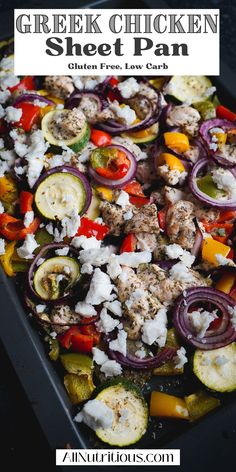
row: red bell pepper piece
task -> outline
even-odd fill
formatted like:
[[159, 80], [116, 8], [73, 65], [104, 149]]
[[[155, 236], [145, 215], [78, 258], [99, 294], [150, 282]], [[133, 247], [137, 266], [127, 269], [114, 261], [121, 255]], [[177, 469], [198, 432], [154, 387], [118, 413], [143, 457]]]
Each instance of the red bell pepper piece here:
[[119, 80], [113, 76], [112, 76], [109, 81], [108, 83], [113, 87], [117, 86], [119, 82]]
[[236, 218], [236, 211], [232, 210], [227, 210], [222, 212], [221, 211], [220, 215], [217, 220], [218, 223], [223, 223], [227, 221], [229, 221]]
[[71, 348], [76, 351], [78, 352], [87, 353], [91, 353], [94, 342], [93, 336], [90, 333], [89, 335], [81, 333], [80, 328], [76, 326], [74, 326], [67, 330], [65, 334], [59, 335], [58, 338], [62, 346], [67, 349]]
[[166, 208], [161, 209], [163, 210], [158, 211], [158, 219], [160, 228], [165, 231], [166, 227], [166, 210], [167, 212]]
[[31, 103], [23, 102], [24, 103], [17, 104], [16, 103], [15, 108], [21, 108], [22, 110], [22, 115], [19, 121], [14, 123], [15, 128], [16, 127], [20, 127], [24, 129], [25, 132], [30, 131], [33, 125], [38, 122], [40, 116], [40, 112], [41, 108]]
[[[234, 223], [208, 223], [202, 222], [204, 226], [206, 231], [212, 235], [213, 239], [214, 239], [224, 244], [226, 243], [232, 232], [234, 227]], [[218, 231], [223, 229], [225, 234], [221, 236]]]
[[120, 254], [124, 253], [125, 252], [134, 252], [136, 248], [136, 238], [134, 234], [133, 233], [129, 233], [125, 238], [122, 243], [120, 250]]
[[34, 79], [32, 76], [25, 76], [18, 84], [14, 86], [9, 88], [9, 91], [12, 93], [16, 91], [22, 92], [28, 90], [35, 90], [35, 86]]
[[130, 203], [134, 205], [139, 208], [150, 203], [150, 199], [146, 197], [130, 196], [129, 199]]
[[92, 336], [94, 344], [94, 345], [99, 343], [101, 338], [101, 333], [99, 333], [96, 329], [95, 325], [94, 324], [91, 324], [87, 325], [83, 325], [79, 328], [81, 333], [85, 335], [89, 335]]
[[107, 166], [103, 167], [96, 167], [96, 172], [100, 175], [108, 179], [114, 180], [118, 180], [124, 177], [125, 177], [130, 166], [130, 162], [125, 153], [124, 152], [117, 149], [116, 154], [113, 158], [109, 159], [108, 164]]
[[97, 239], [99, 240], [103, 240], [108, 233], [109, 232], [109, 228], [107, 225], [103, 224], [96, 223], [96, 222], [86, 217], [82, 217], [81, 219], [80, 226], [77, 232], [77, 236], [81, 236], [82, 235], [88, 237], [88, 238], [93, 236]]
[[[119, 94], [117, 94], [117, 90], [116, 89], [113, 93], [113, 90], [109, 90], [107, 97], [108, 97], [110, 101], [118, 100], [119, 96]], [[119, 82], [119, 80], [112, 76], [108, 83], [112, 88], [116, 88]]]
[[209, 326], [209, 330], [216, 330], [220, 327], [222, 320], [220, 317], [215, 318], [212, 322], [211, 322]]
[[32, 206], [34, 198], [34, 195], [30, 192], [26, 191], [22, 191], [20, 194], [20, 210], [21, 214], [24, 214], [29, 211], [32, 211]]
[[235, 113], [231, 111], [227, 108], [221, 105], [220, 105], [216, 107], [216, 114], [218, 118], [225, 119], [231, 121], [235, 121], [236, 119], [236, 113]]
[[234, 255], [235, 257], [234, 252], [234, 251], [235, 250], [231, 249], [227, 256], [227, 258], [234, 260]]
[[145, 197], [145, 195], [143, 192], [143, 190], [141, 184], [135, 180], [134, 180], [130, 182], [125, 186], [121, 189], [123, 190], [129, 194], [129, 195], [134, 196], [141, 197]]
[[111, 144], [112, 140], [111, 136], [107, 133], [103, 131], [92, 128], [90, 138], [94, 145], [95, 145], [98, 147], [100, 147], [107, 146]]
[[9, 240], [13, 241], [16, 240], [20, 240], [25, 238], [27, 234], [30, 234], [35, 233], [40, 223], [40, 219], [36, 217], [30, 225], [26, 229], [22, 220], [15, 218], [10, 215], [6, 214], [8, 213], [4, 213], [0, 215], [0, 234], [5, 237]]

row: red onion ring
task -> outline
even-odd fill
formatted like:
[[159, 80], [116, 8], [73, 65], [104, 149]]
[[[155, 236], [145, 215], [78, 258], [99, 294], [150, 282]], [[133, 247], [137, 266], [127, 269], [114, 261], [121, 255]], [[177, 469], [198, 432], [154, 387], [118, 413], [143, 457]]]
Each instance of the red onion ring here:
[[107, 145], [107, 149], [118, 149], [126, 154], [126, 156], [129, 160], [130, 162], [130, 166], [128, 170], [126, 175], [121, 179], [117, 180], [107, 179], [104, 177], [100, 175], [93, 169], [91, 165], [89, 166], [88, 170], [90, 175], [96, 182], [109, 188], [121, 188], [128, 183], [133, 179], [136, 173], [137, 167], [137, 162], [135, 157], [128, 149], [121, 145], [115, 144], [113, 144], [108, 146]]
[[50, 100], [45, 97], [38, 94], [28, 93], [24, 93], [17, 97], [13, 103], [14, 106], [24, 102], [33, 102], [36, 100], [38, 100], [47, 104], [48, 105], [52, 105], [56, 106], [56, 103], [51, 100]]
[[[67, 248], [69, 247], [69, 252], [73, 252], [72, 253], [77, 260], [79, 255], [79, 254], [78, 250], [73, 247], [63, 243], [53, 243], [45, 245], [42, 248], [35, 257], [29, 268], [27, 276], [27, 281], [29, 293], [33, 298], [33, 299], [42, 300], [47, 303], [47, 300], [43, 300], [36, 292], [33, 286], [33, 279], [34, 273], [37, 268], [37, 263], [40, 258], [44, 258], [45, 254], [50, 251], [53, 250]], [[61, 297], [54, 300], [49, 300], [51, 304], [59, 304], [63, 299], [63, 301], [69, 298], [69, 294]]]
[[191, 254], [196, 258], [198, 255], [201, 249], [203, 240], [203, 236], [202, 231], [199, 225], [197, 218], [195, 218], [195, 223], [197, 228], [194, 245], [193, 246], [191, 250]]
[[40, 183], [49, 176], [55, 173], [66, 172], [71, 174], [75, 176], [80, 179], [83, 184], [86, 194], [87, 197], [85, 203], [84, 207], [80, 213], [80, 215], [81, 215], [86, 212], [90, 205], [92, 197], [92, 191], [91, 186], [88, 180], [84, 174], [77, 169], [71, 166], [66, 166], [65, 165], [61, 166], [55, 167], [47, 171], [41, 175], [37, 181], [34, 186], [34, 192], [35, 192]]
[[[201, 160], [197, 161], [192, 170], [189, 177], [189, 186], [191, 191], [197, 199], [207, 204], [216, 208], [218, 208], [226, 210], [232, 210], [236, 209], [236, 200], [230, 200], [218, 201], [212, 198], [200, 190], [197, 184], [197, 178], [198, 174], [202, 169], [208, 165], [209, 165], [209, 159], [199, 159]], [[228, 170], [232, 172], [235, 178], [235, 172], [231, 169]]]
[[223, 132], [227, 132], [231, 129], [236, 129], [236, 123], [223, 119], [216, 118], [214, 119], [207, 120], [202, 123], [200, 127], [199, 132], [208, 147], [208, 151], [212, 158], [218, 163], [223, 166], [232, 167], [236, 165], [236, 162], [231, 162], [227, 159], [221, 156], [219, 152], [211, 150], [210, 148], [211, 140], [211, 134], [208, 132], [213, 128], [221, 128], [225, 131]]
[[[236, 332], [231, 321], [230, 315], [228, 311], [228, 306], [234, 308], [236, 303], [231, 297], [222, 292], [210, 287], [201, 287], [197, 288], [192, 288], [185, 290], [185, 296], [181, 295], [177, 300], [175, 304], [173, 316], [173, 323], [178, 334], [188, 343], [203, 350], [210, 350], [226, 346], [227, 345], [236, 340]], [[195, 333], [191, 325], [188, 315], [189, 308], [193, 305], [205, 303], [211, 303], [221, 311], [222, 315], [220, 326], [216, 329], [211, 329], [207, 330], [203, 338], [199, 338]]]

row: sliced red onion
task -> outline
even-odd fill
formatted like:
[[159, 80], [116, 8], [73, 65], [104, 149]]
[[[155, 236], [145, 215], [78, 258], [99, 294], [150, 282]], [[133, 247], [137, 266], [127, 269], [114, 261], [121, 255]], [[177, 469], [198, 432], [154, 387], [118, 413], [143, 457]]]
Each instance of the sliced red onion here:
[[[176, 353], [176, 349], [170, 347], [166, 347], [156, 355], [152, 357], [151, 356], [141, 359], [134, 355], [129, 353], [125, 356], [118, 351], [114, 351], [108, 348], [108, 352], [109, 358], [116, 361], [125, 367], [126, 367], [138, 370], [141, 369], [152, 369], [156, 367], [159, 367], [169, 361], [174, 357]], [[105, 339], [108, 345], [111, 338], [110, 338]]]
[[[210, 287], [198, 287], [185, 290], [183, 295], [178, 298], [175, 304], [173, 316], [173, 323], [178, 334], [188, 343], [203, 350], [210, 350], [219, 348], [227, 345], [236, 340], [236, 332], [232, 323], [228, 307], [234, 308], [236, 303], [231, 297], [222, 292]], [[203, 337], [201, 338], [197, 336], [190, 322], [188, 314], [192, 307], [202, 307], [203, 304], [208, 304], [210, 303], [222, 313], [220, 326], [215, 329], [208, 329]]]
[[231, 129], [236, 129], [236, 123], [224, 119], [216, 118], [215, 119], [211, 119], [203, 122], [200, 127], [199, 132], [206, 144], [207, 144], [210, 155], [213, 157], [216, 162], [223, 166], [232, 167], [236, 165], [236, 162], [232, 162], [220, 155], [220, 151], [216, 150], [217, 151], [212, 151], [214, 150], [210, 149], [210, 145], [212, 142], [212, 136], [209, 131], [213, 128], [222, 128], [224, 132], [228, 132]]
[[67, 100], [64, 106], [68, 109], [72, 109], [79, 106], [80, 102], [83, 97], [86, 97], [94, 101], [96, 101], [97, 105], [97, 111], [100, 112], [105, 108], [108, 106], [108, 102], [105, 96], [101, 93], [97, 91], [97, 92], [86, 90], [81, 91], [75, 90], [70, 96]]
[[86, 194], [86, 199], [84, 207], [80, 214], [81, 215], [86, 212], [90, 205], [92, 197], [92, 191], [91, 186], [88, 180], [84, 174], [74, 167], [70, 166], [64, 166], [66, 165], [62, 166], [55, 167], [42, 174], [39, 178], [35, 184], [34, 188], [34, 192], [35, 191], [41, 182], [49, 176], [55, 173], [66, 172], [71, 174], [75, 176], [80, 179], [84, 187]]
[[103, 185], [110, 188], [121, 188], [125, 185], [129, 183], [134, 177], [136, 173], [137, 167], [137, 162], [135, 157], [128, 149], [121, 145], [115, 144], [113, 145], [107, 146], [107, 149], [118, 149], [126, 154], [126, 156], [129, 160], [130, 162], [130, 166], [128, 170], [126, 175], [121, 179], [117, 180], [107, 179], [104, 177], [100, 175], [93, 169], [91, 165], [90, 165], [88, 170], [91, 177], [97, 182], [101, 185]]
[[[42, 300], [42, 299], [36, 292], [33, 285], [34, 274], [37, 269], [37, 264], [39, 260], [39, 259], [43, 258], [44, 260], [47, 255], [48, 252], [54, 251], [57, 249], [69, 248], [69, 252], [71, 252], [75, 258], [76, 259], [78, 259], [79, 253], [77, 249], [72, 246], [67, 245], [69, 244], [59, 243], [52, 243], [50, 244], [44, 245], [37, 255], [35, 257], [29, 268], [27, 276], [28, 291], [30, 296], [32, 296], [34, 300], [35, 299]], [[69, 298], [71, 296], [67, 294], [66, 295], [61, 297], [54, 300], [50, 300], [50, 303], [55, 305]]]
[[197, 219], [195, 219], [195, 223], [197, 227], [197, 229], [195, 237], [195, 241], [193, 246], [191, 250], [191, 254], [196, 258], [198, 255], [201, 249], [203, 240], [203, 236], [202, 231], [200, 227]]
[[[221, 209], [228, 210], [236, 210], [236, 200], [228, 199], [230, 200], [224, 200], [220, 201], [212, 198], [200, 190], [197, 184], [197, 178], [200, 171], [206, 167], [209, 163], [209, 159], [200, 159], [193, 167], [189, 177], [189, 186], [191, 191], [197, 199], [203, 202], [208, 205]], [[229, 169], [232, 173], [235, 177], [234, 171], [231, 169]]]
[[36, 94], [30, 93], [23, 93], [14, 100], [13, 105], [15, 106], [25, 102], [33, 102], [36, 100], [46, 103], [48, 105], [56, 105], [55, 102], [52, 101], [45, 97], [35, 93]]

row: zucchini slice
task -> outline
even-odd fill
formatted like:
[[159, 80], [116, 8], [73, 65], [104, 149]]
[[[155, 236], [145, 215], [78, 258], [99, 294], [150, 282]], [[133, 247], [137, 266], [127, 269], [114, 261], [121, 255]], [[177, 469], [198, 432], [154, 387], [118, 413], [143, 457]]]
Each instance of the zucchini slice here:
[[193, 362], [193, 369], [194, 373], [203, 384], [210, 389], [219, 392], [230, 392], [236, 389], [236, 343], [232, 343], [222, 348], [206, 351], [198, 349], [195, 352]]
[[193, 104], [197, 102], [201, 102], [210, 98], [206, 92], [212, 85], [211, 81], [207, 77], [203, 76], [173, 76], [168, 83], [165, 88], [164, 93], [172, 96], [178, 100], [185, 103]]
[[35, 193], [35, 202], [37, 209], [42, 216], [47, 219], [54, 220], [58, 219], [61, 220], [72, 212], [73, 208], [77, 210], [78, 214], [81, 214], [86, 204], [87, 195], [84, 183], [79, 177], [69, 172], [62, 172], [54, 172], [44, 178], [38, 186]]
[[64, 294], [76, 284], [80, 276], [80, 266], [77, 260], [71, 257], [63, 256], [56, 256], [48, 259], [41, 264], [36, 271], [34, 275], [33, 285], [35, 290], [39, 297], [45, 300], [54, 300], [60, 298]]
[[[56, 146], [60, 146], [62, 142], [67, 146], [71, 148], [74, 152], [78, 152], [82, 150], [87, 144], [89, 140], [90, 136], [90, 130], [85, 119], [78, 117], [76, 123], [73, 116], [74, 129], [67, 127], [70, 120], [70, 115], [74, 112], [71, 110], [62, 109], [64, 110], [54, 110], [46, 114], [43, 118], [41, 123], [41, 127], [45, 138], [50, 144]], [[64, 128], [61, 123], [65, 123]]]
[[129, 382], [118, 380], [104, 384], [102, 389], [96, 398], [104, 403], [113, 410], [114, 416], [113, 427], [104, 429], [100, 428], [96, 430], [97, 436], [104, 442], [110, 445], [122, 447], [136, 443], [146, 432], [148, 421], [148, 410], [147, 405], [141, 393], [136, 386]]

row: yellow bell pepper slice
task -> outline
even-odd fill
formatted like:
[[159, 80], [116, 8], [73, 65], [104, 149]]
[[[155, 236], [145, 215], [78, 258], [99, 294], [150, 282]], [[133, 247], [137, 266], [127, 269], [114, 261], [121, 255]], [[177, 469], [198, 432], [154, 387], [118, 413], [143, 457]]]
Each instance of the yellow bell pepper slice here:
[[183, 164], [180, 159], [179, 159], [175, 156], [169, 153], [163, 153], [161, 154], [160, 154], [157, 160], [157, 164], [160, 165], [166, 164], [169, 168], [171, 170], [177, 170], [181, 172], [185, 171], [185, 168]]
[[202, 249], [202, 256], [203, 260], [215, 265], [220, 265], [216, 257], [219, 254], [226, 258], [231, 249], [231, 247], [224, 244], [211, 238], [207, 238], [203, 240]]
[[13, 241], [5, 245], [5, 254], [1, 255], [0, 258], [0, 262], [6, 274], [11, 277], [15, 275], [12, 265], [12, 258], [14, 253], [16, 242], [17, 241]]
[[40, 115], [41, 119], [48, 113], [54, 109], [56, 107], [52, 105], [48, 105], [46, 106], [41, 108], [40, 111]]
[[166, 417], [173, 418], [185, 419], [189, 419], [189, 415], [185, 400], [181, 398], [161, 392], [154, 391], [151, 393], [150, 408], [150, 416]]
[[0, 178], [0, 200], [4, 203], [12, 203], [16, 201], [18, 195], [16, 183], [12, 177], [7, 175]]
[[46, 99], [47, 97], [50, 101], [51, 100], [56, 104], [64, 104], [65, 100], [60, 98], [49, 95], [47, 95]]
[[182, 153], [188, 151], [190, 147], [189, 140], [187, 136], [185, 134], [177, 132], [166, 132], [165, 131], [164, 136], [165, 145], [174, 151]]
[[106, 187], [102, 186], [97, 186], [96, 189], [97, 192], [100, 197], [105, 200], [109, 202], [112, 202], [113, 198], [113, 194], [112, 190]]
[[230, 273], [225, 273], [218, 281], [216, 284], [215, 288], [227, 294], [229, 294], [234, 285], [236, 281], [236, 276]]
[[217, 145], [222, 144], [226, 144], [227, 138], [227, 133], [214, 133], [214, 135], [217, 139], [217, 143], [216, 143]]

